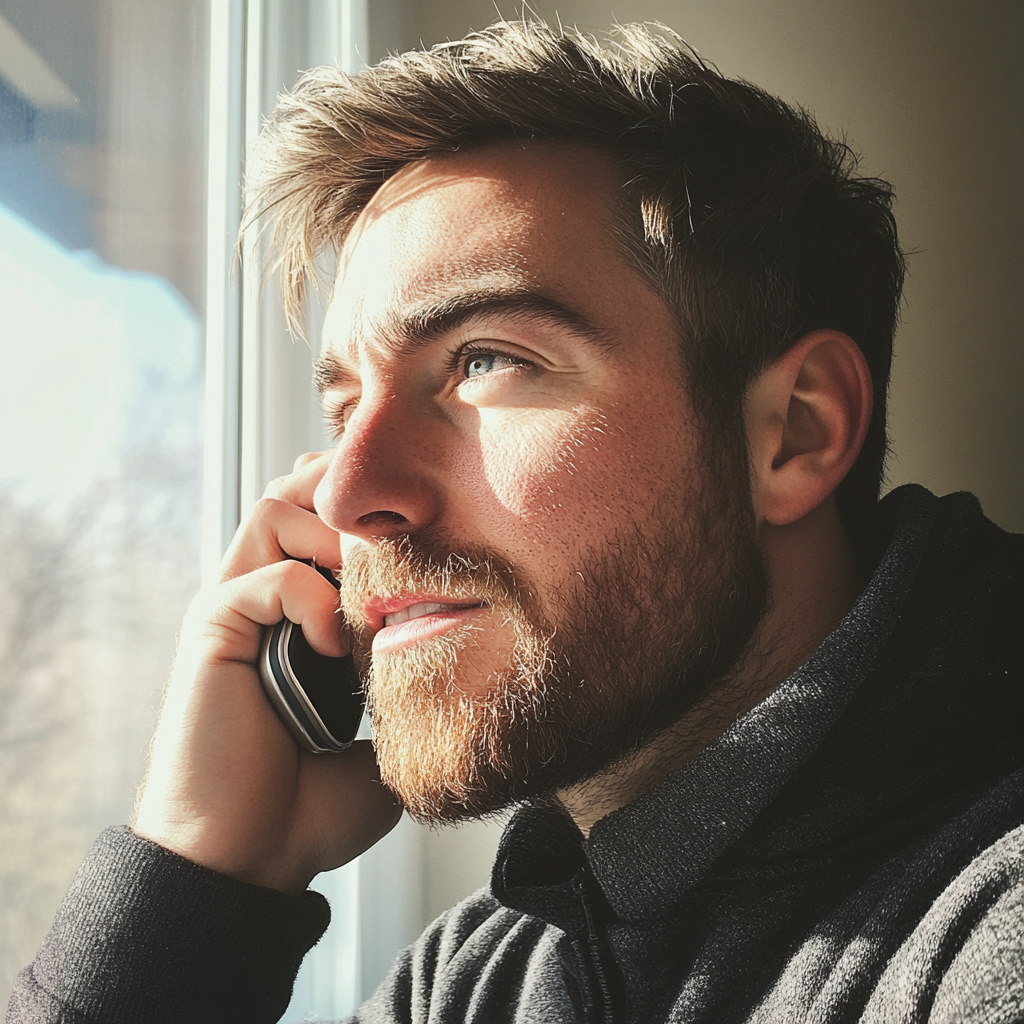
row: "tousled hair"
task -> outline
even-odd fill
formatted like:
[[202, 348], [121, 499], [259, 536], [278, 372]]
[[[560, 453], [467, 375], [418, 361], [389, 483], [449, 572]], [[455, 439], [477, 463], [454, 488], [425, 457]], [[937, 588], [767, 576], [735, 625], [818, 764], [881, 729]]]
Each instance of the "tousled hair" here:
[[676, 318], [695, 408], [724, 446], [743, 438], [742, 397], [749, 383], [803, 334], [817, 328], [838, 329], [853, 338], [866, 356], [875, 392], [874, 411], [862, 453], [836, 493], [840, 516], [853, 541], [863, 540], [880, 489], [886, 453], [885, 401], [905, 266], [891, 210], [893, 191], [885, 181], [856, 176], [857, 158], [843, 141], [825, 136], [809, 114], [744, 81], [726, 79], [665, 26], [619, 25], [604, 43], [575, 31], [527, 20], [499, 23], [461, 40], [398, 55], [351, 76], [335, 68], [314, 68], [280, 99], [251, 157], [247, 183], [247, 222], [259, 221], [268, 230], [270, 267], [280, 269], [286, 314], [297, 323], [317, 254], [339, 247], [359, 213], [385, 181], [413, 160], [509, 140], [554, 140], [598, 147], [620, 166], [623, 180], [618, 235], [626, 253]]

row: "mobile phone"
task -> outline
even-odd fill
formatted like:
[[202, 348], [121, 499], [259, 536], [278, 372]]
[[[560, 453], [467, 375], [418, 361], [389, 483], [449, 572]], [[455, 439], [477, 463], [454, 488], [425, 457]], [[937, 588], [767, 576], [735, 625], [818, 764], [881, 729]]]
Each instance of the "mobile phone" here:
[[[259, 678], [272, 706], [301, 747], [314, 753], [331, 753], [345, 750], [354, 740], [364, 709], [364, 695], [352, 656], [333, 658], [319, 654], [311, 648], [299, 625], [286, 618], [264, 631], [258, 662]], [[337, 586], [332, 574], [317, 566], [319, 572]]]

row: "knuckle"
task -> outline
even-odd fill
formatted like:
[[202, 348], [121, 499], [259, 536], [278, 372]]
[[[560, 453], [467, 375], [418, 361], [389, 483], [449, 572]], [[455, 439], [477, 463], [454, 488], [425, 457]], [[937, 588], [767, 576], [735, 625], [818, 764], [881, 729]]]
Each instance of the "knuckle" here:
[[280, 563], [282, 575], [289, 585], [301, 585], [307, 589], [311, 581], [315, 584], [313, 578], [316, 574], [315, 570], [310, 568], [305, 562], [301, 562], [294, 558], [288, 558]]
[[263, 496], [254, 503], [250, 518], [253, 523], [261, 526], [274, 519], [279, 515], [281, 505], [284, 504], [280, 498]]
[[265, 489], [263, 498], [273, 498], [278, 497], [287, 490], [291, 479], [290, 475], [286, 475], [275, 478], [270, 481]]
[[287, 559], [277, 564], [282, 585], [293, 586], [308, 581], [308, 573], [312, 570], [304, 563], [294, 559]]

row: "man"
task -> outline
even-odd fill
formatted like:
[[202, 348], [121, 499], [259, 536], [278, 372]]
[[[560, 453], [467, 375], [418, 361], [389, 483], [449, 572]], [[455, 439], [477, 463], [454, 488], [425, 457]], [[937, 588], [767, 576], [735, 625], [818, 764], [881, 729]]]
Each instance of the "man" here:
[[[452, 820], [520, 804], [502, 841], [491, 885], [432, 924], [357, 1016], [360, 1021], [1013, 1021], [1023, 1016], [1021, 544], [984, 520], [973, 498], [905, 488], [876, 504], [885, 450], [885, 394], [903, 267], [885, 183], [855, 177], [850, 153], [776, 98], [717, 75], [666, 33], [624, 28], [615, 49], [537, 24], [502, 24], [460, 43], [390, 59], [352, 79], [320, 69], [282, 100], [262, 140], [252, 184], [253, 214], [272, 220], [292, 314], [317, 251], [336, 247], [339, 264], [317, 374], [336, 448], [300, 459], [239, 528], [218, 584], [189, 609], [133, 829], [107, 832], [86, 861], [35, 964], [21, 976], [9, 1020], [274, 1021], [285, 1007], [296, 966], [327, 924], [323, 901], [305, 888], [314, 875], [357, 856], [393, 825], [402, 805], [424, 820]], [[300, 753], [261, 693], [254, 666], [263, 628], [285, 616], [299, 623], [317, 651], [340, 657], [352, 643], [372, 708], [376, 740], [333, 757]], [[333, 587], [301, 559], [338, 570], [344, 625]]]

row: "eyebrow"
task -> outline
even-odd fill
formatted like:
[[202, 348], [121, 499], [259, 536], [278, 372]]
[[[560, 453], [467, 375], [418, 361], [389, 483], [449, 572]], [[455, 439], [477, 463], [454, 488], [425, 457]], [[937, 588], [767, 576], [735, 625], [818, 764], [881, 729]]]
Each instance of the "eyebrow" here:
[[[380, 343], [395, 355], [409, 354], [454, 332], [472, 320], [500, 316], [522, 323], [532, 323], [560, 329], [578, 337], [588, 344], [607, 350], [615, 344], [611, 336], [578, 311], [540, 292], [518, 289], [483, 289], [464, 293], [409, 309], [402, 314], [388, 317], [375, 331]], [[320, 395], [340, 384], [351, 382], [353, 375], [333, 353], [328, 351], [314, 361], [313, 383]]]

